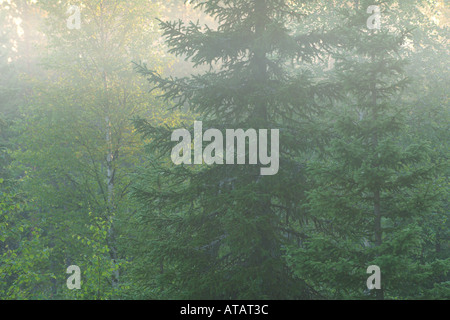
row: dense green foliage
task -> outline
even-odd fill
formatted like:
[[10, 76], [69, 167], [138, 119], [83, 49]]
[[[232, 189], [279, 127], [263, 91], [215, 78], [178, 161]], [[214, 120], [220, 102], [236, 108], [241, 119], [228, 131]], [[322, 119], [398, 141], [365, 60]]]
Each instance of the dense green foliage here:
[[[448, 13], [442, 1], [353, 1], [225, 0], [157, 1], [139, 0], [31, 1], [0, 1], [0, 299], [450, 299], [450, 244], [448, 198], [449, 109], [448, 104]], [[261, 176], [259, 165], [173, 165], [171, 134], [178, 128], [194, 129], [194, 121], [203, 121], [203, 129], [279, 129], [279, 170], [276, 175]], [[66, 268], [72, 264], [81, 267], [81, 290], [68, 290]], [[382, 290], [367, 290], [368, 266], [379, 265], [382, 275]], [[381, 28], [368, 28], [368, 6], [381, 7]], [[68, 28], [69, 6], [81, 7], [80, 28]]]

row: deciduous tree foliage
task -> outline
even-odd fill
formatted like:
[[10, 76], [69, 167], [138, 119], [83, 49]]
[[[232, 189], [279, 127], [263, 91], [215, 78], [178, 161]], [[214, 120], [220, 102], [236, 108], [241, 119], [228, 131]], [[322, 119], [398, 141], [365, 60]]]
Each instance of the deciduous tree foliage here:
[[[45, 243], [53, 249], [50, 256], [51, 270], [59, 276], [53, 283], [49, 283], [50, 291], [57, 297], [70, 297], [103, 299], [117, 296], [120, 285], [120, 267], [124, 267], [127, 252], [121, 251], [117, 229], [122, 229], [121, 234], [126, 233], [127, 225], [123, 223], [133, 211], [133, 204], [127, 201], [130, 181], [129, 175], [140, 158], [141, 141], [134, 133], [131, 118], [137, 114], [145, 114], [149, 118], [159, 115], [160, 105], [149, 103], [149, 97], [141, 86], [143, 81], [133, 72], [132, 59], [142, 59], [159, 68], [160, 63], [151, 38], [156, 39], [157, 33], [151, 30], [150, 22], [157, 9], [146, 1], [127, 3], [120, 1], [38, 2], [40, 10], [46, 13], [45, 22], [42, 28], [47, 40], [46, 54], [39, 57], [46, 68], [46, 77], [42, 79], [32, 79], [33, 90], [29, 96], [24, 117], [16, 124], [21, 134], [17, 142], [20, 147], [15, 153], [15, 170], [22, 173], [23, 187], [33, 205], [30, 209], [36, 223], [45, 233]], [[84, 283], [80, 292], [69, 292], [65, 287], [66, 277], [65, 268], [73, 263], [79, 265], [83, 273]], [[67, 24], [69, 4], [79, 6], [82, 12], [80, 29], [68, 29]]]

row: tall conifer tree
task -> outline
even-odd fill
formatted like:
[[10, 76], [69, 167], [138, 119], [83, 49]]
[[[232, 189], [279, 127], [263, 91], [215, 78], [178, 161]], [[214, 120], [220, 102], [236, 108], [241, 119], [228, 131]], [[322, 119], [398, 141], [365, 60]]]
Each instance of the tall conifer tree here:
[[[337, 30], [341, 45], [336, 55], [336, 75], [347, 95], [347, 102], [338, 104], [330, 111], [331, 137], [321, 160], [310, 163], [310, 173], [315, 185], [308, 195], [308, 213], [319, 227], [308, 232], [309, 238], [302, 246], [289, 250], [289, 261], [298, 276], [308, 279], [308, 283], [326, 296], [333, 298], [373, 297], [377, 299], [414, 298], [433, 297], [432, 290], [444, 290], [441, 283], [445, 277], [448, 260], [425, 261], [423, 253], [424, 239], [429, 236], [423, 229], [423, 222], [434, 213], [440, 201], [436, 201], [437, 189], [432, 187], [433, 167], [429, 160], [430, 148], [424, 139], [409, 140], [406, 116], [409, 107], [401, 101], [402, 92], [410, 82], [404, 71], [407, 61], [402, 57], [411, 31], [405, 27], [406, 22], [396, 19], [396, 11], [402, 4], [395, 1], [356, 1], [355, 5], [348, 8], [343, 27]], [[366, 286], [366, 270], [371, 264], [381, 268], [381, 289], [369, 291]], [[421, 279], [429, 279], [424, 287]]]
[[[198, 23], [160, 22], [171, 53], [187, 57], [195, 66], [210, 65], [210, 71], [184, 78], [165, 78], [141, 65], [137, 67], [166, 99], [174, 101], [177, 107], [188, 107], [198, 120], [203, 120], [203, 130], [216, 127], [225, 135], [225, 129], [280, 129], [280, 169], [277, 175], [261, 176], [259, 166], [251, 165], [174, 166], [170, 162], [172, 144], [171, 134], [175, 128], [192, 127], [193, 119], [170, 127], [156, 127], [141, 119], [136, 121], [137, 127], [144, 136], [152, 138], [150, 150], [157, 155], [135, 186], [135, 193], [143, 205], [141, 213], [142, 230], [150, 228], [141, 256], [158, 269], [157, 287], [162, 288], [154, 297], [213, 298], [225, 299], [292, 298], [308, 298], [314, 294], [302, 279], [294, 278], [284, 262], [283, 246], [300, 241], [301, 235], [292, 226], [299, 221], [305, 185], [301, 161], [302, 153], [311, 143], [312, 122], [317, 112], [317, 100], [328, 99], [336, 94], [335, 88], [325, 83], [316, 83], [305, 67], [319, 57], [327, 43], [326, 34], [309, 28], [304, 19], [309, 8], [284, 0], [240, 0], [214, 1], [191, 1], [201, 10], [215, 18], [219, 26], [214, 30]], [[146, 283], [154, 280], [149, 277]]]

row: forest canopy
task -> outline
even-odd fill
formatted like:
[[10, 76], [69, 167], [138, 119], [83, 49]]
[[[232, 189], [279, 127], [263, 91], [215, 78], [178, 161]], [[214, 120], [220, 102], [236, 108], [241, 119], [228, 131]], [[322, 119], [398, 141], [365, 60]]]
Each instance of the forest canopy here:
[[450, 298], [449, 141], [449, 7], [445, 0], [322, 0], [302, 1], [280, 0], [132, 0], [0, 0], [0, 300], [188, 300], [405, 300]]

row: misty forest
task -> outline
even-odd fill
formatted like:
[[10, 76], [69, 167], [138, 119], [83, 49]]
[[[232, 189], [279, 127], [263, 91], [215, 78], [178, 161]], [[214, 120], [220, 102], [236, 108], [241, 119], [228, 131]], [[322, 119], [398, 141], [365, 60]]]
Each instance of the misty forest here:
[[[449, 123], [449, 3], [445, 0], [127, 0], [0, 0], [0, 300], [448, 300], [450, 296]], [[226, 139], [226, 131], [247, 132], [242, 140]], [[180, 141], [174, 132], [190, 134], [191, 140]], [[236, 155], [224, 146], [231, 142], [239, 146]], [[269, 158], [277, 169], [266, 175]], [[258, 133], [259, 144], [253, 144], [250, 131]], [[195, 132], [201, 122], [203, 138]], [[374, 269], [373, 287], [368, 284]]]

